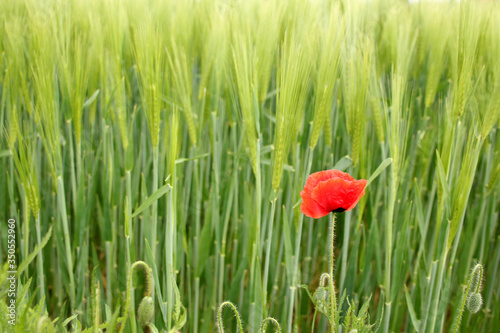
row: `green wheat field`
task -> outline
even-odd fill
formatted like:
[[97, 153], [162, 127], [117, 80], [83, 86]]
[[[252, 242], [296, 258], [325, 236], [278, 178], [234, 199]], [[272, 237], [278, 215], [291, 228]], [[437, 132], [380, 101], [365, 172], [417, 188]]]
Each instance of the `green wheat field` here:
[[[203, 332], [346, 332], [498, 332], [500, 325], [500, 2], [492, 1], [435, 2], [319, 0], [137, 0], [0, 0], [0, 332]], [[310, 173], [336, 168], [368, 182], [363, 198], [353, 210], [336, 214], [333, 280], [337, 294], [329, 293], [330, 217], [312, 219], [301, 213], [301, 192]], [[330, 295], [335, 295], [338, 303], [333, 309]]]

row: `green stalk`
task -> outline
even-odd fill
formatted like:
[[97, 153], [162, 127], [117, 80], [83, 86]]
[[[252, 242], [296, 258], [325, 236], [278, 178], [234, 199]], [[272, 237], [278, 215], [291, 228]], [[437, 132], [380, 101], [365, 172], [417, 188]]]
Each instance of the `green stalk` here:
[[[195, 214], [195, 234], [193, 243], [194, 251], [193, 260], [195, 269], [195, 273], [198, 268], [199, 248], [200, 237], [201, 227], [201, 208], [202, 204], [203, 182], [203, 160], [197, 161], [196, 159], [194, 162], [194, 174], [195, 182], [194, 186], [197, 187], [196, 195]], [[194, 282], [195, 284], [194, 289], [195, 293], [194, 312], [194, 325], [193, 332], [196, 333], [198, 332], [199, 317], [199, 313], [200, 281], [200, 276], [195, 276]]]
[[[500, 236], [496, 237], [496, 244], [497, 244], [494, 257], [493, 263], [494, 263], [492, 268], [490, 268], [491, 274], [492, 272], [491, 277], [496, 276], [499, 267], [500, 261]], [[493, 282], [490, 286], [487, 296], [487, 299], [485, 304], [485, 308], [489, 309], [491, 305], [492, 298], [494, 293], [494, 285]]]
[[[168, 309], [167, 314], [167, 328], [170, 329], [171, 327], [173, 304], [173, 289], [174, 283], [173, 278], [175, 270], [174, 267], [173, 256], [174, 246], [173, 248], [174, 240], [174, 222], [175, 224], [174, 209], [175, 209], [173, 201], [174, 193], [173, 195], [174, 188], [168, 194], [168, 209], [166, 222], [165, 237], [166, 242], [165, 247], [165, 251], [166, 275], [167, 284], [166, 289]], [[173, 182], [175, 179], [175, 171], [174, 169], [172, 180]]]
[[194, 280], [195, 284], [195, 289], [194, 314], [194, 324], [193, 331], [194, 333], [198, 333], [199, 312], [199, 304], [200, 284], [200, 278], [196, 276]]
[[335, 289], [334, 284], [334, 251], [335, 229], [335, 213], [330, 213], [330, 250], [329, 273], [330, 278], [329, 281], [330, 310], [331, 332], [334, 333], [336, 332], [336, 319], [335, 317], [337, 309], [337, 305]]
[[112, 266], [112, 255], [111, 242], [109, 241], [105, 241], [105, 247], [106, 259], [105, 257], [106, 265], [106, 277], [107, 281], [106, 296], [106, 302], [111, 305], [112, 299], [112, 292], [113, 284], [112, 271], [113, 273]]
[[[151, 241], [151, 245], [152, 255], [155, 265], [156, 263], [156, 255], [157, 223], [158, 219], [157, 208], [157, 201], [154, 201], [152, 205], [152, 218]], [[155, 193], [158, 188], [158, 158], [159, 154], [158, 145], [153, 148], [153, 173], [152, 188], [151, 193]], [[154, 290], [153, 288], [152, 297], [154, 300]]]
[[388, 207], [387, 215], [386, 234], [386, 239], [385, 243], [386, 247], [385, 274], [385, 279], [384, 284], [386, 297], [385, 298], [384, 325], [384, 330], [383, 332], [387, 333], [389, 330], [391, 311], [392, 300], [391, 299], [391, 278], [392, 256], [392, 252], [393, 234], [392, 230], [393, 226], [393, 220], [394, 208], [396, 197], [396, 186], [394, 174], [394, 165], [395, 164], [391, 163], [390, 182], [390, 187]]
[[75, 171], [74, 155], [73, 142], [71, 124], [70, 120], [66, 123], [67, 125], [68, 137], [69, 145], [69, 149], [70, 169], [71, 181], [72, 191], [73, 195], [72, 196], [73, 201], [72, 202], [74, 207], [76, 208], [77, 192], [76, 174]]
[[65, 193], [63, 180], [61, 175], [57, 176], [58, 194], [58, 202], [59, 210], [63, 227], [65, 245], [66, 255], [67, 260], [68, 264], [68, 271], [70, 282], [69, 288], [70, 292], [71, 309], [74, 309], [75, 305], [75, 288], [73, 272], [73, 261], [72, 257], [71, 246], [67, 216], [66, 204], [65, 199]]
[[443, 283], [443, 279], [446, 268], [446, 260], [448, 252], [448, 247], [447, 247], [450, 230], [450, 222], [448, 224], [443, 245], [442, 254], [441, 253], [440, 263], [436, 288], [435, 294], [432, 300], [431, 308], [430, 312], [431, 316], [431, 325], [428, 332], [433, 333], [434, 331], [437, 318], [437, 313], [441, 290]]
[[[9, 159], [9, 181], [10, 179], [9, 186], [10, 212], [10, 216], [14, 218], [16, 211], [14, 196], [15, 196], [14, 191], [14, 162], [13, 153], [15, 152], [11, 152], [11, 155]], [[24, 255], [25, 257], [29, 254], [27, 250], [26, 251]], [[28, 247], [26, 244], [26, 250]]]
[[[300, 213], [299, 218], [299, 222], [298, 229], [295, 242], [295, 254], [293, 260], [293, 281], [291, 282], [290, 291], [291, 291], [289, 300], [288, 315], [288, 333], [292, 333], [293, 314], [293, 310], [298, 274], [298, 262], [300, 254], [300, 242], [302, 234], [304, 215]], [[306, 177], [310, 172], [312, 164], [313, 150], [308, 150], [307, 152], [308, 156], [305, 173]]]
[[312, 248], [313, 244], [314, 224], [312, 223], [309, 224], [308, 236], [307, 245], [306, 256], [304, 259], [304, 264], [303, 281], [308, 281], [310, 272], [312, 267]]
[[[133, 236], [134, 232], [132, 229], [132, 220], [130, 216], [132, 215], [132, 202], [131, 179], [131, 174], [130, 170], [125, 171], [126, 177], [126, 214], [126, 228], [128, 231], [125, 235], [126, 239], [125, 243], [126, 253], [126, 272], [130, 272], [132, 258], [131, 251]], [[132, 333], [136, 333], [136, 327], [135, 312], [132, 306], [129, 310], [131, 318], [131, 325]], [[130, 301], [133, 307], [135, 303], [134, 295], [132, 292], [130, 296]]]
[[264, 299], [267, 303], [267, 289], [269, 269], [269, 265], [271, 254], [271, 245], [274, 219], [276, 203], [277, 198], [274, 198], [271, 202], [271, 207], [270, 218], [268, 228], [268, 232], [266, 248], [266, 255], [264, 271], [263, 284], [264, 295]]
[[[253, 257], [258, 257], [258, 264], [261, 265], [261, 247], [260, 242], [262, 217], [261, 219], [262, 211], [262, 182], [260, 162], [260, 141], [258, 138], [257, 142], [256, 175], [255, 174], [256, 180], [256, 220], [255, 241], [255, 245], [254, 250], [257, 255]], [[262, 315], [266, 308], [267, 301], [266, 297], [266, 284], [262, 286], [263, 295], [257, 296], [257, 293], [254, 293], [254, 303], [257, 301], [258, 297], [262, 297], [261, 302], [262, 309], [258, 309], [259, 318], [257, 318], [258, 323], [262, 321]], [[255, 325], [252, 325], [252, 328], [255, 332]], [[257, 270], [253, 270], [254, 274], [257, 274]], [[260, 274], [261, 270], [259, 266], [259, 268], [258, 273]], [[254, 319], [253, 323], [257, 322]], [[261, 278], [259, 275], [259, 280]], [[255, 285], [252, 286], [255, 288]]]
[[127, 240], [126, 244], [127, 250], [126, 258], [127, 264], [127, 272], [130, 268], [131, 262], [134, 259], [130, 251], [132, 245], [134, 232], [132, 224], [132, 220], [130, 216], [132, 215], [132, 201], [131, 178], [131, 173], [128, 169], [125, 174], [126, 174], [126, 186], [127, 208], [127, 219], [126, 223], [127, 223], [128, 234], [125, 235]]
[[[257, 271], [261, 272], [255, 268], [256, 263], [261, 264], [260, 258], [261, 248], [260, 242], [261, 216], [262, 190], [262, 184], [260, 168], [260, 145], [257, 141], [257, 154], [256, 169], [255, 180], [256, 184], [255, 197], [255, 214], [256, 218], [255, 220], [255, 224], [254, 242], [252, 248], [252, 260], [250, 269], [252, 273], [251, 274], [251, 283], [250, 285], [252, 289], [255, 289], [255, 282]], [[259, 296], [254, 291], [254, 297], [250, 306], [250, 315], [252, 319], [255, 311], [255, 304]], [[259, 318], [250, 321], [255, 324], [256, 321], [261, 322], [262, 318], [262, 313], [261, 309], [258, 309]], [[262, 300], [262, 307], [266, 303], [266, 299], [264, 297]], [[251, 331], [254, 332], [256, 328], [253, 324], [251, 327]], [[264, 284], [263, 291], [264, 295], [266, 294], [265, 289], [266, 289]]]
[[[429, 309], [432, 302], [432, 296], [433, 296], [436, 277], [436, 274], [438, 262], [434, 261], [431, 265], [430, 272], [430, 276], [425, 279], [429, 281], [426, 292], [427, 296], [424, 303], [424, 309]], [[422, 332], [426, 332], [426, 327], [428, 320], [429, 315], [429, 311], [425, 311], [422, 319], [419, 326], [419, 331]]]
[[350, 229], [351, 215], [351, 211], [345, 213], [344, 228], [343, 244], [342, 251], [342, 258], [340, 274], [339, 293], [342, 294], [344, 287], [344, 283], [347, 271], [347, 267], [349, 242]]
[[[219, 136], [217, 132], [218, 130], [218, 119], [215, 111], [211, 112], [212, 140], [213, 144], [212, 153], [212, 168], [214, 176], [212, 181], [213, 191], [211, 205], [212, 203], [212, 224], [215, 230], [215, 240], [216, 244], [215, 249], [216, 253], [215, 264], [214, 284], [216, 285], [215, 292], [215, 298], [217, 303], [222, 302], [222, 286], [221, 281], [223, 280], [224, 270], [224, 258], [222, 246], [221, 247], [224, 237], [224, 225], [223, 227], [221, 236], [220, 227], [220, 217], [219, 213], [220, 209], [220, 175], [221, 165], [219, 149], [220, 145]], [[219, 294], [221, 298], [217, 298]]]
[[[43, 300], [42, 308], [42, 312], [44, 312], [46, 308], [45, 289], [44, 278], [45, 278], [43, 266], [43, 254], [41, 249], [38, 254], [37, 266], [38, 274], [38, 279], [39, 287], [38, 285], [40, 301]], [[40, 217], [40, 213], [38, 212], [35, 220], [35, 224], [37, 240], [37, 245], [41, 247], [41, 234]], [[29, 221], [29, 217], [27, 215], [27, 221], [25, 223]]]
[[227, 241], [227, 236], [231, 214], [230, 211], [232, 209], [232, 205], [234, 196], [235, 189], [234, 184], [234, 176], [232, 182], [231, 182], [229, 194], [227, 199], [227, 203], [226, 210], [224, 214], [224, 219], [222, 235], [220, 260], [219, 273], [218, 283], [219, 282], [218, 290], [219, 294], [217, 299], [218, 303], [221, 303], [223, 298], [224, 283], [225, 277], [224, 270], [225, 272], [225, 264]]
[[217, 295], [217, 302], [221, 302], [222, 298], [223, 300], [224, 279], [225, 256], [225, 250], [221, 248], [221, 252], [219, 256], [219, 261], [220, 263], [218, 269], [219, 267], [217, 274], [218, 278]]
[[[78, 141], [76, 145], [76, 171], [80, 176], [83, 172], [82, 165], [81, 146], [81, 141]], [[80, 181], [80, 177], [79, 177], [76, 179], [77, 185], [81, 185], [79, 183]], [[75, 195], [76, 197], [76, 192]]]
[[[25, 220], [23, 226], [24, 227], [23, 234], [23, 238], [25, 239], [20, 240], [24, 243], [23, 250], [23, 259], [27, 258], [29, 254], [29, 235], [30, 231], [29, 227], [30, 217], [30, 211], [27, 198], [26, 191], [22, 185], [23, 193], [24, 193], [23, 198], [24, 196], [23, 215]], [[26, 276], [29, 276], [29, 267], [27, 267], [25, 271], [26, 272]], [[15, 215], [11, 215], [12, 217]]]

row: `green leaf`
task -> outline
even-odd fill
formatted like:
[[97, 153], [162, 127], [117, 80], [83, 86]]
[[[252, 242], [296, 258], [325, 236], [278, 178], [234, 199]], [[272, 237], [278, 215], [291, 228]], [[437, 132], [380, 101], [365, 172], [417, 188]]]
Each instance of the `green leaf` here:
[[406, 285], [404, 287], [405, 291], [405, 295], [409, 313], [410, 315], [411, 321], [413, 326], [417, 333], [418, 332], [419, 332], [420, 321], [418, 319], [412, 302], [411, 297], [408, 292]]
[[148, 327], [151, 333], [158, 333], [158, 330], [155, 325], [151, 323], [151, 324], [148, 325]]
[[62, 324], [63, 328], [64, 327], [70, 323], [72, 321], [78, 317], [78, 314], [76, 314], [66, 319]]
[[11, 156], [11, 154], [10, 150], [2, 150], [4, 151], [0, 151], [0, 158], [5, 157]]
[[347, 156], [344, 156], [334, 165], [332, 169], [334, 169], [342, 171], [346, 170], [349, 166], [351, 166], [353, 161], [352, 161], [351, 157]]
[[439, 176], [439, 180], [445, 194], [445, 198], [449, 198], [450, 196], [450, 189], [447, 182], [446, 181], [446, 176], [444, 168], [439, 152], [436, 149], [437, 163]]
[[147, 261], [149, 264], [152, 272], [153, 278], [153, 282], [156, 293], [155, 294], [156, 298], [157, 298], [160, 305], [160, 309], [162, 313], [164, 323], [168, 322], [167, 321], [167, 315], [165, 311], [164, 303], [162, 297], [160, 286], [160, 281], [156, 265], [152, 253], [151, 248], [147, 239], [145, 239], [145, 243], [146, 257]]
[[[126, 171], [130, 171], [133, 169], [135, 160], [134, 151], [134, 143], [131, 139], [125, 153], [125, 169]], [[129, 135], [133, 138], [133, 134], [131, 130]]]
[[112, 316], [107, 326], [106, 333], [115, 333], [119, 315], [120, 310], [120, 306], [118, 306]]
[[179, 164], [187, 161], [191, 161], [200, 159], [206, 157], [210, 155], [209, 153], [204, 153], [206, 154], [200, 154], [202, 155], [195, 156], [191, 158], [180, 158], [175, 160], [175, 164]]
[[172, 189], [171, 185], [167, 183], [161, 187], [142, 203], [138, 209], [132, 214], [131, 218], [133, 218], [149, 207], [156, 201], [161, 197]]
[[211, 237], [212, 232], [211, 221], [210, 219], [207, 219], [201, 231], [199, 247], [198, 260], [196, 270], [196, 277], [200, 277], [201, 273], [202, 273], [205, 266], [205, 263], [210, 253]]
[[129, 213], [129, 209], [128, 205], [129, 205], [127, 196], [125, 196], [124, 215], [125, 224], [124, 231], [125, 236], [128, 238], [130, 237], [129, 223], [128, 222], [130, 218]]
[[367, 185], [365, 186], [369, 186], [372, 181], [378, 177], [381, 173], [383, 171], [392, 163], [392, 158], [387, 158], [383, 161], [382, 161], [378, 168], [374, 171], [368, 180]]
[[283, 207], [283, 233], [285, 249], [285, 258], [286, 268], [287, 274], [289, 281], [292, 281], [293, 273], [293, 253], [292, 244], [290, 236], [291, 234], [289, 221], [287, 216], [285, 207]]
[[414, 183], [415, 193], [414, 199], [415, 205], [416, 219], [418, 224], [421, 237], [425, 237], [427, 231], [426, 228], [425, 219], [422, 204], [419, 186], [418, 187], [418, 183], [415, 179]]
[[51, 226], [39, 245], [36, 245], [34, 249], [28, 256], [20, 265], [17, 270], [17, 273], [19, 277], [22, 273], [27, 267], [31, 262], [45, 246], [50, 238], [52, 234], [52, 226]]
[[[294, 167], [288, 164], [284, 164], [283, 166], [283, 170], [290, 172], [295, 172], [295, 171]], [[261, 164], [264, 165], [272, 165], [272, 163], [270, 159], [261, 159]]]
[[261, 276], [261, 271], [260, 267], [261, 267], [260, 259], [257, 255], [255, 273], [254, 287], [254, 291], [255, 311], [254, 321], [253, 323], [254, 327], [259, 327], [263, 316], [266, 315], [262, 312], [265, 311], [263, 305], [264, 301], [263, 300], [263, 290]]
[[98, 89], [97, 89], [92, 96], [88, 99], [87, 99], [83, 105], [83, 108], [85, 108], [89, 106], [91, 105], [89, 104], [92, 104], [99, 94], [100, 90]]

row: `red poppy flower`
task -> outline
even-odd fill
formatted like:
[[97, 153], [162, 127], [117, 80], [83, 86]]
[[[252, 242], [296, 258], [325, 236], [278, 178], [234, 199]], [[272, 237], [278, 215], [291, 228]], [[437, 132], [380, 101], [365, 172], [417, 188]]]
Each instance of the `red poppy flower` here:
[[310, 175], [307, 180], [304, 189], [300, 194], [303, 200], [301, 206], [301, 210], [305, 215], [316, 219], [327, 215], [331, 212], [341, 212], [348, 211], [354, 208], [364, 194], [367, 180], [362, 179], [356, 180], [347, 173], [337, 170], [328, 170], [317, 172]]

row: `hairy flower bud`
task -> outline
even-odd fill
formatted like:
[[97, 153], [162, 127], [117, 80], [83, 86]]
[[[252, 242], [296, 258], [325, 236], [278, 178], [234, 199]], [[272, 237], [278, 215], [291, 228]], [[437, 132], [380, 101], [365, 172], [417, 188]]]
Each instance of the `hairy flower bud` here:
[[140, 324], [143, 328], [147, 326], [151, 321], [153, 317], [154, 313], [154, 303], [151, 297], [147, 296], [142, 299], [142, 300], [139, 306], [138, 311], [138, 320]]
[[468, 298], [467, 303], [467, 307], [472, 314], [476, 313], [481, 309], [482, 305], [482, 298], [480, 294], [478, 293], [471, 293]]

